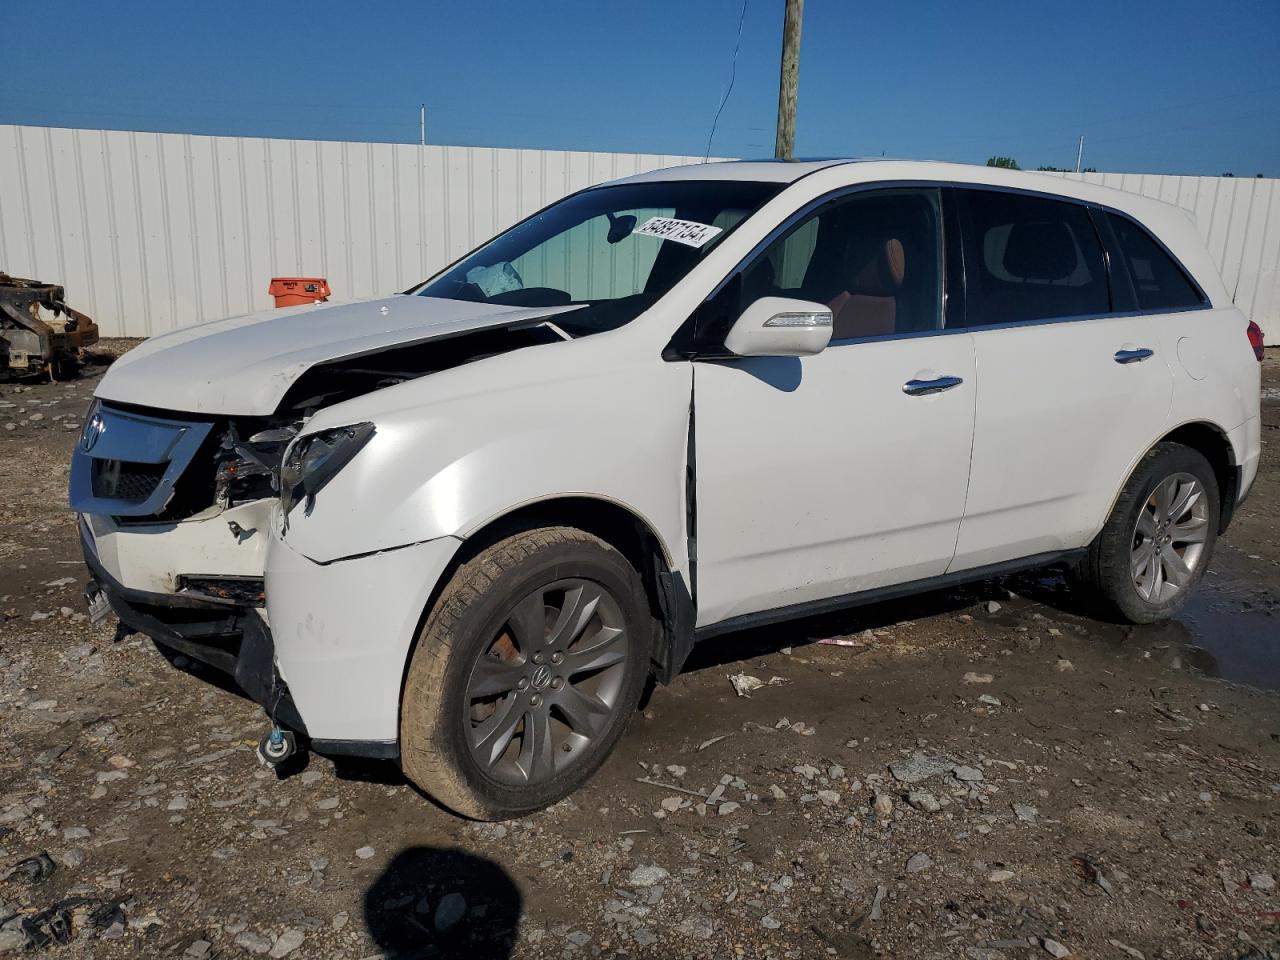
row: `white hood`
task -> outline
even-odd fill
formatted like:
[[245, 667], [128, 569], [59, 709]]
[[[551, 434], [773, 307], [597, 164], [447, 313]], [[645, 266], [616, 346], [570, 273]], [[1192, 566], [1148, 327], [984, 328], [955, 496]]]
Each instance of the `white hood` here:
[[106, 373], [95, 394], [102, 399], [168, 410], [225, 415], [265, 415], [274, 412], [287, 390], [305, 371], [318, 364], [481, 329], [531, 321], [576, 309], [581, 305], [545, 308], [512, 307], [398, 294], [389, 298], [345, 303], [329, 303], [274, 310], [200, 324], [152, 338], [118, 359]]

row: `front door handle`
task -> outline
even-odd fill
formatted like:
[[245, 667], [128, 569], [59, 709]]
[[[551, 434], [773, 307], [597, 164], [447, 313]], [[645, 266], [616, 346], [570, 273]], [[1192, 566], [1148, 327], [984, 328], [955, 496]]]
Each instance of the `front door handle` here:
[[1114, 360], [1120, 364], [1128, 364], [1143, 361], [1153, 356], [1153, 350], [1146, 348], [1139, 348], [1135, 349], [1121, 349], [1114, 354]]
[[963, 383], [962, 378], [953, 376], [943, 376], [932, 379], [924, 380], [913, 379], [904, 384], [903, 392], [910, 396], [925, 396], [940, 393], [958, 386]]

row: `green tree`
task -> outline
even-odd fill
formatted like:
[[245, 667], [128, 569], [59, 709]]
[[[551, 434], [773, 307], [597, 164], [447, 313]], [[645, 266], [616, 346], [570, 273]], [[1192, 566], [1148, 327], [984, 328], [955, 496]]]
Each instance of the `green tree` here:
[[987, 159], [986, 166], [1003, 168], [1017, 170], [1021, 169], [1014, 158], [1002, 156], [994, 156]]

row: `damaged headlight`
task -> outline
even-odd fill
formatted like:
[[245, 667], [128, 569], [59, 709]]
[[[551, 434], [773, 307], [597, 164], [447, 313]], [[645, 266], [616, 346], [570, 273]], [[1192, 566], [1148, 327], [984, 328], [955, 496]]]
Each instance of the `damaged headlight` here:
[[283, 509], [287, 516], [293, 505], [306, 499], [308, 511], [315, 495], [352, 459], [374, 434], [374, 425], [368, 422], [316, 432], [297, 439], [286, 450], [280, 472], [280, 492]]

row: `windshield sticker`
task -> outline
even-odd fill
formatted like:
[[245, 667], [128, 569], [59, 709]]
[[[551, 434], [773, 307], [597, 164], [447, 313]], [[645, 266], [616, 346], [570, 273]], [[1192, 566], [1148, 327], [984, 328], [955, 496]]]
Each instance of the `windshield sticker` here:
[[663, 217], [652, 217], [633, 232], [638, 235], [652, 236], [676, 242], [696, 248], [703, 246], [722, 232], [722, 228], [690, 221]]

